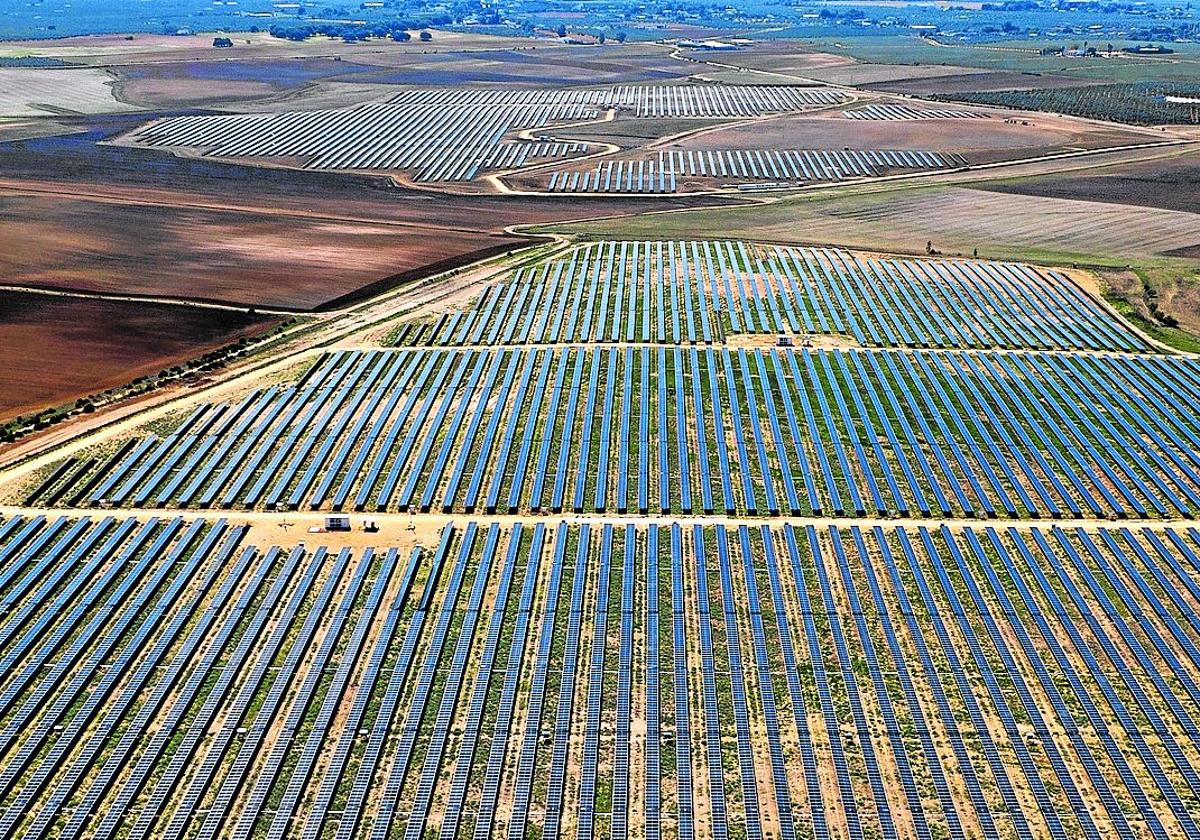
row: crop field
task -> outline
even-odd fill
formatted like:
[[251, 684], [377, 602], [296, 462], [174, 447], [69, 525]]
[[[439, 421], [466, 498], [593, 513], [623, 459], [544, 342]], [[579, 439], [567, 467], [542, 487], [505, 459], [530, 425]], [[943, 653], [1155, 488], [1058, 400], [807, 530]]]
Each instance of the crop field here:
[[610, 41], [603, 54], [597, 55], [586, 47], [540, 43], [533, 48], [514, 42], [515, 47], [507, 49], [471, 49], [430, 52], [424, 50], [373, 52], [363, 55], [355, 60], [377, 65], [377, 72], [369, 78], [373, 82], [434, 86], [448, 86], [474, 84], [540, 85], [552, 78], [557, 85], [594, 86], [598, 84], [647, 82], [673, 80], [690, 75], [692, 68], [671, 58], [662, 45], [630, 42], [617, 46]]
[[1163, 254], [1200, 244], [1195, 213], [1111, 203], [1002, 193], [973, 188], [948, 186], [900, 189], [873, 195], [801, 196], [735, 211], [719, 208], [656, 215], [651, 228], [644, 220], [605, 219], [558, 226], [557, 230], [598, 239], [745, 237], [798, 245], [817, 244], [875, 251], [920, 252], [930, 242], [943, 253], [963, 255], [977, 249], [981, 255], [1017, 260], [1042, 260], [1054, 262], [1092, 261], [1120, 265], [1157, 258]]
[[780, 184], [806, 183], [878, 176], [895, 171], [915, 171], [945, 169], [966, 164], [963, 156], [916, 150], [781, 150], [767, 149], [723, 150], [661, 150], [655, 158], [642, 160], [606, 159], [589, 170], [552, 170], [546, 188], [549, 192], [674, 193], [680, 189], [679, 178], [716, 178]]
[[1137, 125], [1200, 125], [1200, 84], [1189, 83], [1139, 82], [1127, 84], [1098, 85], [1050, 89], [956, 92], [945, 97], [957, 101], [1036, 111], [1045, 111]]
[[22, 414], [51, 408], [157, 372], [250, 336], [269, 331], [280, 319], [234, 311], [217, 311], [130, 301], [111, 301], [49, 296], [12, 291], [0, 291], [0, 412], [0, 422]]
[[60, 69], [0, 68], [0, 117], [14, 117], [103, 113], [135, 110], [117, 99], [113, 95], [113, 76], [100, 69]]
[[1103, 80], [1045, 73], [970, 70], [954, 74], [933, 74], [868, 83], [867, 88], [925, 98], [953, 98], [953, 94], [986, 91], [1015, 90], [1052, 90], [1060, 88], [1080, 87], [1092, 84], [1103, 84]]
[[406, 89], [383, 102], [350, 108], [268, 114], [182, 116], [158, 120], [134, 131], [129, 139], [140, 146], [201, 150], [205, 155], [226, 159], [259, 159], [288, 162], [313, 170], [411, 170], [414, 180], [426, 182], [470, 181], [483, 169], [511, 164], [513, 142], [503, 142], [511, 132], [597, 119], [601, 110], [627, 110], [639, 117], [671, 118], [736, 117], [793, 111], [845, 101], [845, 94], [823, 87], [692, 85], [664, 86], [649, 85], [590, 89], [514, 89], [484, 88]]
[[662, 837], [1173, 837], [1193, 834], [1200, 787], [1195, 709], [1200, 700], [1199, 533], [1191, 528], [725, 526], [453, 523], [410, 550], [255, 546], [242, 527], [222, 519], [11, 517], [0, 523], [3, 683], [0, 693], [0, 831], [25, 838], [202, 837]]
[[985, 261], [888, 258], [830, 249], [793, 248], [727, 241], [612, 241], [574, 248], [568, 256], [517, 271], [510, 280], [491, 285], [468, 309], [448, 313], [437, 322], [406, 326], [399, 343], [433, 346], [514, 345], [618, 341], [667, 344], [724, 343], [728, 335], [840, 335], [863, 345], [968, 348], [1145, 350], [1147, 344], [1063, 273], [1026, 265]]
[[300, 310], [313, 309], [389, 277], [417, 275], [521, 245], [525, 239], [457, 226], [450, 211], [441, 216], [442, 226], [382, 224], [377, 220], [274, 211], [264, 206], [195, 206], [187, 196], [169, 192], [158, 195], [127, 193], [108, 200], [106, 196], [0, 194], [0, 266], [7, 282], [44, 288], [125, 293], [155, 297], [188, 298]]
[[1174, 160], [1106, 167], [1090, 175], [1052, 175], [995, 182], [980, 186], [991, 191], [1021, 195], [1150, 207], [1193, 213], [1200, 204], [1200, 165], [1188, 153]]
[[1022, 113], [1015, 123], [998, 119], [886, 120], [847, 120], [841, 110], [828, 109], [729, 124], [718, 130], [698, 133], [672, 140], [668, 148], [686, 150], [775, 149], [869, 150], [918, 151], [965, 155], [972, 163], [1019, 158], [1065, 149], [1095, 149], [1147, 142], [1144, 132], [1113, 125], [1102, 126], [1048, 113]]
[[[533, 85], [584, 86], [676, 81], [696, 72], [692, 66], [670, 58], [665, 45], [610, 42], [601, 54], [582, 46], [541, 43], [534, 45], [492, 37], [479, 39], [444, 33], [434, 50], [417, 43], [374, 40], [368, 43], [323, 42], [283, 42], [279, 39], [235, 38], [235, 44], [215, 55], [210, 43], [186, 47], [178, 35], [170, 42], [153, 44], [146, 35], [118, 45], [107, 44], [94, 55], [61, 41], [29, 47], [35, 53], [66, 55], [73, 62], [101, 64], [116, 75], [115, 89], [122, 101], [165, 110], [208, 105], [219, 107], [255, 99], [272, 111], [276, 95], [286, 90], [293, 107], [350, 92], [351, 87], [369, 89], [373, 98], [389, 95], [386, 88], [407, 85], [452, 87], [474, 85], [529, 86]], [[114, 64], [113, 55], [119, 51], [120, 59]]]

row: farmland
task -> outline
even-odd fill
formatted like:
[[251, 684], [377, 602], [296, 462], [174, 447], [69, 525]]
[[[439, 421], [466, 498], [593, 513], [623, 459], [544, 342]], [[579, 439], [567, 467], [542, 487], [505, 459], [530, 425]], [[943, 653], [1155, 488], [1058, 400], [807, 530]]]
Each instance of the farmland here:
[[[437, 31], [425, 39], [236, 35], [215, 59], [204, 35], [29, 43], [30, 60], [65, 59], [117, 78], [116, 92], [144, 113], [67, 116], [0, 146], [1, 386], [14, 412], [67, 403], [146, 374], [136, 398], [84, 403], [63, 423], [31, 422], [0, 449], [0, 837], [118, 840], [900, 840], [1169, 840], [1200, 837], [1200, 362], [1168, 312], [1193, 300], [1198, 225], [1185, 193], [1133, 202], [1109, 190], [1186, 181], [1193, 134], [906, 98], [853, 85], [996, 79], [1033, 59], [1027, 47], [982, 66], [867, 65], [833, 53], [682, 27], [655, 43], [605, 45], [588, 33], [502, 37]], [[196, 355], [233, 342], [237, 351], [210, 365]], [[919, 55], [983, 52], [927, 42]], [[982, 14], [930, 5], [904, 14]]]
[[79, 113], [87, 114], [131, 110], [128, 106], [114, 98], [112, 86], [115, 80], [103, 71], [90, 69], [68, 69], [40, 70], [17, 68], [0, 68], [0, 117], [21, 117]]
[[1200, 202], [1200, 166], [1184, 157], [1171, 162], [1161, 162], [1154, 165], [1136, 164], [1104, 168], [1087, 177], [1048, 176], [999, 182], [987, 185], [990, 190], [1035, 196], [1081, 200], [1149, 207], [1189, 212], [1194, 210]]
[[[438, 241], [431, 241], [427, 228], [418, 230], [350, 219], [304, 217], [257, 208], [244, 211], [205, 207], [159, 205], [147, 196], [131, 196], [129, 201], [77, 198], [63, 202], [54, 194], [15, 195], [0, 200], [0, 237], [9, 242], [23, 241], [29, 250], [7, 251], [0, 260], [8, 279], [33, 286], [224, 301], [256, 306], [311, 309], [389, 276], [400, 275], [445, 260], [463, 259], [521, 244], [524, 239], [481, 231], [440, 228]], [[328, 280], [336, 270], [337, 282]], [[155, 246], [140, 247], [147, 240]]]
[[41, 295], [0, 291], [0, 352], [6, 363], [0, 366], [0, 420], [47, 408], [135, 380], [242, 338], [269, 330], [278, 320], [235, 312], [202, 312], [186, 307], [73, 298], [48, 298]]
[[667, 147], [685, 149], [736, 149], [743, 148], [794, 149], [801, 137], [805, 148], [832, 150], [920, 150], [961, 154], [972, 162], [1017, 159], [1069, 148], [1097, 149], [1146, 142], [1145, 133], [1113, 125], [1101, 126], [1046, 114], [1017, 113], [1015, 123], [997, 119], [870, 120], [846, 120], [839, 108], [819, 111], [734, 124], [672, 140]]
[[1028, 90], [957, 92], [947, 97], [955, 101], [1007, 107], [1025, 110], [1047, 111], [1137, 125], [1160, 125], [1165, 124], [1200, 125], [1200, 86], [1193, 83], [1166, 84], [1155, 82], [1138, 83]]
[[[604, 220], [555, 227], [593, 238], [637, 238], [649, 234], [670, 238], [755, 236], [783, 244], [822, 245], [919, 254], [931, 239], [934, 247], [948, 254], [970, 254], [977, 249], [980, 255], [1017, 260], [1043, 260], [1056, 263], [1087, 262], [1120, 266], [1168, 263], [1164, 256], [1197, 243], [1196, 214], [1128, 204], [1009, 194], [976, 189], [989, 183], [981, 181], [971, 186], [917, 186], [873, 192], [868, 190], [792, 197], [750, 208], [718, 208], [655, 216], [650, 229], [646, 219]], [[1189, 272], [1196, 264], [1187, 259], [1174, 261], [1178, 271]]]

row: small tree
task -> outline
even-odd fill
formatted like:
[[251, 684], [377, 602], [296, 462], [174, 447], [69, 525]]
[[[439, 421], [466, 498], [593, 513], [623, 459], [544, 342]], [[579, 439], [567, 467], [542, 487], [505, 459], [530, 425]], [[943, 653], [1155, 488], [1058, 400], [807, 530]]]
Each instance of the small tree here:
[[556, 30], [558, 37], [565, 37], [567, 33], [566, 29], [565, 24], [559, 24]]
[[617, 42], [622, 44], [626, 42], [627, 36], [627, 32], [621, 31], [616, 34], [616, 38]]
[[421, 42], [428, 42], [432, 40], [432, 34], [427, 30], [422, 30], [419, 34], [419, 38]]

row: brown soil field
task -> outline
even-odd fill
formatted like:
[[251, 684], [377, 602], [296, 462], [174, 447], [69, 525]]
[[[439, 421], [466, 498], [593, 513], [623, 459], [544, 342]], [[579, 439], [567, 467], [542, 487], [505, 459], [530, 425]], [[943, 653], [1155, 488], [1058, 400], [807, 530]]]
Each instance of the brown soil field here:
[[124, 383], [200, 355], [212, 349], [273, 327], [278, 320], [220, 310], [50, 296], [0, 291], [0, 391], [0, 420], [53, 406]]
[[362, 53], [335, 51], [333, 57], [273, 56], [263, 50], [243, 58], [229, 56], [223, 51], [219, 57], [145, 61], [112, 68], [118, 77], [117, 94], [122, 101], [151, 108], [212, 107], [269, 98], [290, 92], [285, 98], [294, 106], [298, 100], [307, 103], [318, 87], [331, 83], [381, 86], [377, 95], [387, 96], [392, 85], [407, 84], [442, 86], [477, 85], [541, 85], [550, 80], [562, 85], [591, 85], [674, 80], [689, 75], [696, 68], [669, 57], [662, 46], [641, 44], [609, 47], [583, 52], [587, 48], [543, 45], [501, 49], [377, 50]]
[[629, 116], [619, 116], [613, 120], [555, 130], [553, 134], [558, 137], [616, 144], [624, 148], [634, 148], [656, 143], [661, 138], [723, 125], [730, 123], [729, 119], [646, 119]]
[[207, 80], [179, 78], [128, 78], [123, 76], [116, 87], [116, 97], [124, 102], [144, 107], [202, 107], [219, 105], [229, 101], [252, 100], [270, 96], [278, 92], [278, 88], [264, 82], [252, 81], [222, 81], [218, 86]]
[[806, 72], [808, 77], [833, 84], [884, 88], [893, 83], [903, 84], [909, 82], [916, 84], [928, 83], [936, 85], [941, 77], [967, 77], [985, 72], [966, 67], [938, 65], [876, 64], [854, 62], [845, 66], [827, 68]]
[[227, 113], [257, 113], [305, 110], [318, 110], [351, 107], [367, 102], [383, 102], [396, 94], [395, 85], [363, 83], [358, 81], [359, 76], [347, 76], [313, 82], [300, 87], [275, 93], [267, 97], [227, 100], [211, 109]]
[[[1072, 199], [1175, 210], [1193, 213], [1200, 212], [1200, 165], [1193, 156], [1187, 155], [1171, 160], [1122, 165], [1104, 168], [1085, 175], [1050, 175], [982, 185], [984, 189], [1011, 194]], [[1200, 242], [1200, 221], [1196, 238]]]
[[850, 57], [808, 48], [790, 40], [757, 42], [750, 48], [731, 53], [715, 54], [704, 51], [689, 51], [689, 55], [699, 60], [712, 59], [724, 63], [757, 70], [804, 75], [810, 72], [834, 68], [855, 66], [860, 63]]
[[705, 132], [670, 145], [680, 148], [705, 149], [728, 148], [751, 148], [916, 149], [954, 152], [965, 155], [974, 163], [1031, 156], [1065, 148], [1101, 148], [1144, 142], [1147, 136], [1138, 132], [1092, 125], [1082, 121], [1045, 114], [1014, 114], [1014, 118], [1027, 121], [1029, 125], [1007, 123], [1001, 118], [933, 120], [847, 120], [838, 112], [823, 112], [809, 115], [792, 115], [761, 120], [727, 129]]
[[[212, 47], [213, 33], [171, 37], [151, 34], [86, 36], [45, 41], [0, 42], [0, 57], [9, 53], [56, 58], [87, 66], [108, 68], [136, 84], [155, 78], [161, 86], [144, 90], [169, 93], [171, 82], [178, 82], [177, 91], [193, 96], [199, 91], [192, 81], [207, 76], [223, 79], [223, 84], [260, 81], [279, 89], [290, 87], [299, 71], [303, 83], [372, 71], [380, 76], [404, 76], [383, 81], [426, 84], [489, 83], [545, 84], [549, 78], [564, 84], [596, 84], [670, 79], [693, 74], [697, 66], [670, 58], [668, 46], [643, 42], [597, 45], [565, 45], [552, 38], [545, 40], [435, 31], [433, 41], [400, 43], [384, 37], [351, 44], [322, 37], [296, 42], [273, 38], [265, 33], [236, 33], [231, 47], [218, 50]], [[324, 68], [310, 66], [322, 63], [332, 65]]]
[[374, 73], [369, 80], [393, 83], [487, 85], [497, 83], [544, 85], [548, 83], [596, 85], [613, 83], [674, 79], [692, 74], [696, 68], [670, 57], [667, 48], [657, 44], [635, 43], [594, 46], [550, 44], [526, 41], [522, 48], [447, 50], [419, 53], [381, 52], [355, 57], [355, 62], [391, 69], [392, 74]]
[[[665, 47], [655, 44], [612, 44], [601, 47], [569, 46], [526, 41], [514, 47], [505, 38], [486, 41], [457, 42], [419, 49], [383, 41], [349, 46], [320, 39], [300, 45], [308, 51], [281, 48], [277, 42], [243, 44], [235, 38], [235, 47], [216, 51], [183, 50], [172, 55], [147, 47], [140, 53], [113, 46], [91, 58], [98, 63], [106, 53], [113, 63], [106, 67], [116, 78], [115, 92], [120, 101], [147, 108], [235, 107], [240, 111], [259, 101], [266, 107], [281, 101], [292, 107], [314, 108], [389, 96], [395, 84], [444, 86], [475, 85], [544, 85], [549, 79], [560, 85], [592, 85], [675, 80], [692, 74], [697, 67], [671, 58]], [[313, 49], [323, 42], [324, 50]]]
[[16, 140], [25, 140], [58, 135], [70, 133], [76, 129], [57, 120], [44, 117], [35, 117], [31, 118], [0, 118], [0, 143]]
[[1180, 257], [1192, 259], [1200, 259], [1200, 243], [1190, 246], [1186, 246], [1165, 252], [1166, 256]]
[[54, 195], [0, 194], [0, 271], [10, 284], [226, 301], [258, 306], [311, 309], [388, 276], [407, 273], [435, 263], [520, 244], [522, 240], [476, 230], [400, 226], [249, 211], [234, 211], [75, 199]]
[[[756, 43], [753, 47], [733, 53], [715, 55], [712, 60], [761, 72], [790, 75], [845, 85], [863, 85], [975, 73], [986, 74], [987, 71], [962, 66], [931, 64], [916, 65], [908, 64], [866, 63], [845, 55], [820, 51], [812, 46], [785, 39], [784, 40]], [[696, 51], [691, 54], [700, 61], [713, 54]]]

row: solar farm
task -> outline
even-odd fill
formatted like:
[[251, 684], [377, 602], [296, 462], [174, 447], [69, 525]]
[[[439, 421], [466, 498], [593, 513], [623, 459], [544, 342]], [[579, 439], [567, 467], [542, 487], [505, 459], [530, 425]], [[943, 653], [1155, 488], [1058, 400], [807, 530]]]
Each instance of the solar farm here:
[[286, 113], [269, 115], [197, 116], [169, 118], [138, 130], [136, 142], [150, 146], [199, 147], [216, 158], [298, 158], [306, 169], [376, 170], [411, 169], [417, 181], [471, 180], [481, 168], [494, 161], [505, 163], [508, 144], [501, 141], [510, 131], [597, 118], [596, 109], [580, 103], [540, 104], [474, 104], [456, 107], [420, 102], [368, 105], [342, 110]]
[[[522, 132], [597, 120], [605, 113], [624, 113], [636, 118], [669, 118], [682, 119], [754, 117], [836, 105], [848, 99], [841, 91], [826, 87], [698, 85], [676, 86], [649, 85], [588, 89], [407, 89], [382, 101], [348, 108], [263, 114], [171, 116], [136, 129], [129, 142], [146, 147], [198, 151], [211, 158], [289, 162], [314, 170], [407, 171], [416, 182], [459, 182], [472, 180], [483, 171], [517, 166], [545, 151], [535, 142], [516, 139]], [[569, 142], [549, 151], [571, 155], [577, 150]]]
[[[220, 210], [228, 241], [204, 234], [202, 258], [177, 258], [181, 277], [202, 264], [255, 276], [255, 249], [328, 257], [328, 275], [365, 257], [299, 234], [302, 225], [373, 231], [363, 252], [420, 239], [419, 266], [379, 261], [390, 273], [317, 297], [311, 309], [264, 308], [259, 298], [179, 297], [172, 305], [271, 318], [272, 334], [231, 344], [202, 364], [142, 377], [109, 404], [80, 400], [67, 423], [0, 444], [0, 838], [84, 840], [1039, 840], [1200, 838], [1200, 356], [1148, 325], [1162, 303], [1136, 266], [1064, 251], [946, 245], [936, 222], [903, 253], [786, 225], [788, 207], [849, 206], [827, 218], [850, 228], [900, 193], [919, 217], [949, 190], [1020, 172], [1108, 166], [1081, 158], [1099, 149], [1133, 160], [1159, 141], [1049, 120], [1040, 125], [824, 79], [852, 64], [847, 54], [769, 70], [731, 64], [749, 45], [643, 43], [625, 66], [578, 65], [568, 43], [494, 47], [487, 34], [345, 41], [359, 59], [314, 77], [325, 58], [295, 56], [295, 87], [215, 105], [164, 108], [26, 148], [77, 142], [114, 181], [91, 186], [94, 201], [187, 211], [162, 227], [181, 238], [200, 211]], [[178, 202], [116, 165], [130, 159], [206, 184]], [[45, 279], [37, 293], [158, 305], [150, 285], [70, 291]], [[487, 247], [449, 252], [450, 236], [487, 233]], [[487, 64], [487, 86], [453, 83], [454, 74]], [[1140, 300], [1114, 296], [1112, 278], [1144, 290]], [[246, 220], [268, 207], [279, 213], [256, 234]]]
[[[583, 838], [1196, 837], [1200, 798], [1200, 534], [1189, 522], [1200, 509], [1200, 366], [1141, 337], [1067, 272], [1017, 263], [907, 257], [734, 241], [583, 242], [513, 267], [464, 298], [398, 319], [383, 346], [314, 349], [290, 375], [191, 405], [171, 418], [52, 463], [0, 522], [0, 834], [27, 837]], [[273, 525], [339, 513], [374, 523], [374, 533], [286, 535]]]

